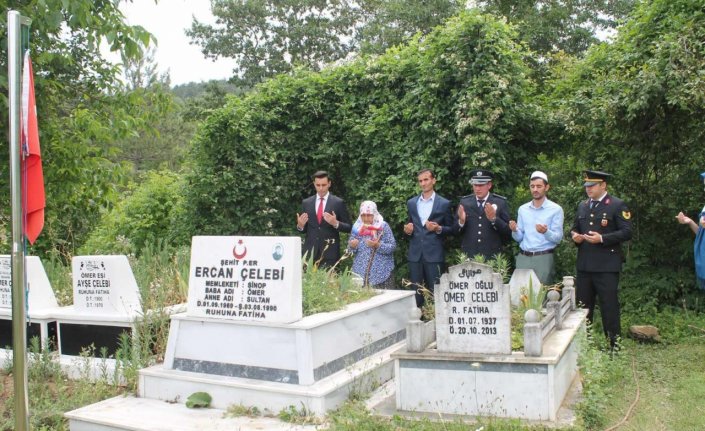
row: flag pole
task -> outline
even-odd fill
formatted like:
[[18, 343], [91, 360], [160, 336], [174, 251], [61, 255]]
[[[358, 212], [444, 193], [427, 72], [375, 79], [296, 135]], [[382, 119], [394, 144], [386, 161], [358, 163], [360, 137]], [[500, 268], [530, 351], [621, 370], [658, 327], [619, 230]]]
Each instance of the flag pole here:
[[20, 146], [21, 85], [22, 45], [22, 26], [28, 26], [32, 21], [15, 11], [9, 11], [7, 19], [8, 37], [8, 69], [10, 150], [10, 173], [12, 225], [11, 271], [12, 275], [12, 324], [14, 395], [15, 431], [29, 431], [29, 422], [26, 351], [26, 299], [25, 254], [22, 240], [23, 230], [21, 191]]

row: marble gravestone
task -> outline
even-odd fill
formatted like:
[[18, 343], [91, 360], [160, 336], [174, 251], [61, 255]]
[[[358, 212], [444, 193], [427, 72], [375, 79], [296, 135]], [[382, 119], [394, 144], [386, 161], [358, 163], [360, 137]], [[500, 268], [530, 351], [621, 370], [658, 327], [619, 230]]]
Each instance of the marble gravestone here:
[[401, 349], [392, 354], [395, 364], [396, 406], [398, 410], [439, 414], [452, 414], [556, 421], [561, 405], [577, 375], [580, 333], [584, 333], [585, 310], [577, 310], [567, 313], [559, 330], [550, 332], [544, 340], [541, 352], [536, 356], [511, 351], [511, 324], [510, 287], [502, 283], [501, 276], [493, 272], [490, 266], [474, 262], [468, 262], [448, 268], [435, 289], [436, 335], [436, 349], [432, 345], [421, 351]]
[[492, 271], [490, 266], [474, 262], [467, 262], [449, 268], [447, 273], [443, 274], [435, 290], [437, 352], [448, 353], [481, 354], [511, 354], [511, 315], [509, 290], [503, 286], [502, 277]]
[[295, 237], [259, 237], [197, 236], [192, 238], [192, 244], [187, 315], [193, 317], [276, 323], [290, 323], [302, 319], [302, 278], [300, 247], [300, 240]]
[[[26, 267], [28, 290], [27, 305], [29, 309], [30, 316], [33, 310], [39, 310], [57, 307], [58, 303], [43, 266], [39, 257], [35, 256], [26, 256]], [[12, 302], [11, 293], [12, 286], [11, 271], [11, 257], [3, 254], [0, 258], [0, 308], [5, 309], [11, 309]]]
[[97, 255], [95, 256], [77, 256], [72, 259], [74, 306], [74, 310], [79, 313], [91, 315], [107, 316], [111, 315], [124, 316], [134, 316], [142, 312], [140, 293], [126, 255]]
[[81, 355], [89, 345], [94, 347], [93, 355], [101, 355], [101, 350], [106, 350], [109, 356], [114, 355], [118, 348], [122, 334], [131, 335], [135, 323], [143, 314], [139, 289], [128, 260], [125, 255], [90, 255], [72, 257], [73, 306], [62, 307], [54, 314], [58, 324], [58, 341], [60, 355], [76, 356]]
[[[42, 347], [49, 347], [48, 340], [56, 338], [56, 324], [50, 313], [58, 306], [56, 298], [40, 258], [36, 256], [27, 256], [25, 263], [28, 290], [27, 295], [27, 316], [29, 323], [27, 330], [28, 345], [32, 337], [39, 337]], [[11, 256], [3, 254], [0, 258], [0, 347], [12, 346], [12, 293]]]

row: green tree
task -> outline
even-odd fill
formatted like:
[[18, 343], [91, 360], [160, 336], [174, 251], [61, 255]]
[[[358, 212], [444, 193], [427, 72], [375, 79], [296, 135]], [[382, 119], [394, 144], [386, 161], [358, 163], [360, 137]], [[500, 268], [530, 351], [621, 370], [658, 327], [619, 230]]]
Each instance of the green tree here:
[[[35, 83], [47, 202], [45, 229], [33, 249], [35, 253], [52, 249], [70, 253], [90, 230], [101, 212], [115, 201], [117, 190], [125, 180], [126, 165], [111, 160], [116, 150], [115, 143], [137, 129], [148, 127], [141, 119], [144, 100], [136, 95], [121, 94], [117, 77], [121, 69], [102, 59], [99, 47], [101, 41], [107, 41], [111, 49], [120, 52], [124, 59], [140, 57], [143, 47], [152, 41], [152, 36], [140, 26], [128, 26], [118, 8], [119, 0], [94, 1], [90, 0], [52, 0], [0, 1], [4, 10], [14, 9], [33, 20], [30, 29], [30, 46], [35, 74]], [[0, 199], [9, 203], [7, 152], [0, 152]], [[0, 108], [7, 112], [7, 63], [4, 54], [0, 59], [0, 85], [3, 89], [0, 98]], [[0, 17], [0, 31], [6, 35], [6, 14]], [[0, 207], [3, 219], [8, 220], [9, 206]], [[3, 135], [7, 136], [7, 123], [3, 120], [0, 126]], [[0, 238], [7, 238], [6, 231]]]
[[418, 32], [425, 34], [461, 9], [463, 2], [459, 0], [336, 0], [323, 2], [318, 0], [281, 0], [273, 1], [251, 0], [232, 1], [228, 0], [213, 0], [212, 11], [217, 20], [215, 25], [204, 24], [195, 20], [187, 33], [208, 58], [224, 57], [239, 60], [232, 81], [241, 86], [249, 87], [277, 74], [289, 72], [298, 66], [318, 71], [326, 64], [344, 58], [352, 52], [380, 53], [390, 47], [404, 42]]
[[695, 218], [703, 204], [703, 193], [698, 174], [703, 171], [702, 159], [695, 156], [701, 153], [705, 135], [701, 120], [705, 115], [705, 44], [705, 11], [702, 0], [654, 0], [639, 4], [612, 43], [594, 46], [583, 60], [569, 59], [554, 70], [555, 79], [549, 83], [550, 95], [556, 114], [564, 126], [564, 137], [573, 145], [567, 150], [581, 157], [585, 167], [599, 167], [616, 175], [612, 186], [618, 195], [629, 203], [635, 227], [623, 285], [634, 288], [636, 303], [659, 305], [676, 303], [693, 293], [694, 283], [692, 253], [692, 234], [684, 227], [676, 224], [674, 217], [681, 209]]
[[531, 49], [542, 57], [546, 57], [559, 51], [574, 55], [582, 53], [598, 41], [597, 34], [613, 28], [633, 9], [634, 0], [567, 0], [563, 1], [543, 0], [476, 0], [468, 3], [478, 7], [485, 12], [506, 18], [508, 22], [517, 25], [521, 38], [526, 41]]
[[227, 0], [212, 0], [211, 5], [213, 15], [217, 18], [216, 25], [208, 25], [195, 20], [187, 33], [209, 59], [223, 57], [236, 59], [238, 64], [233, 81], [240, 85], [251, 86], [271, 76], [292, 70], [292, 66], [302, 66], [317, 70], [324, 64], [343, 57], [350, 51], [350, 40], [356, 16], [351, 0], [336, 0], [322, 2], [318, 0], [280, 0], [274, 1], [252, 0], [233, 1]]
[[178, 170], [190, 140], [194, 133], [196, 125], [190, 121], [183, 121], [183, 104], [169, 89], [169, 73], [158, 74], [158, 65], [154, 59], [154, 48], [149, 48], [144, 56], [128, 61], [125, 67], [126, 82], [124, 92], [132, 94], [135, 98], [144, 100], [143, 119], [149, 127], [134, 130], [131, 134], [117, 143], [119, 151], [112, 159], [117, 162], [123, 160], [131, 162], [134, 174], [140, 174], [146, 171], [166, 168]]
[[191, 97], [185, 100], [182, 115], [186, 121], [195, 121], [204, 120], [216, 110], [222, 108], [226, 102], [228, 94], [240, 94], [243, 92], [238, 88], [223, 82], [215, 81], [211, 81], [202, 85], [202, 93], [195, 97]]
[[140, 88], [151, 88], [157, 85], [160, 85], [165, 88], [169, 88], [170, 84], [170, 79], [169, 72], [165, 72], [161, 74], [158, 73], [158, 65], [154, 58], [156, 49], [153, 45], [145, 51], [143, 55], [133, 59], [126, 59], [125, 64], [124, 72], [126, 79], [126, 86], [128, 90], [134, 90]]
[[362, 53], [382, 53], [390, 47], [404, 43], [417, 33], [426, 35], [435, 27], [442, 24], [449, 18], [463, 9], [466, 1], [458, 0], [359, 0], [361, 16], [355, 36], [358, 45]]
[[163, 171], [154, 171], [147, 173], [139, 183], [132, 183], [128, 190], [121, 194], [121, 198], [118, 204], [109, 212], [104, 215], [81, 248], [81, 253], [92, 254], [102, 254], [121, 253], [138, 255], [148, 243], [155, 243], [160, 240], [165, 244], [170, 244], [172, 239], [172, 223], [175, 209], [180, 206], [180, 200], [182, 199], [183, 185], [178, 175], [168, 170]]

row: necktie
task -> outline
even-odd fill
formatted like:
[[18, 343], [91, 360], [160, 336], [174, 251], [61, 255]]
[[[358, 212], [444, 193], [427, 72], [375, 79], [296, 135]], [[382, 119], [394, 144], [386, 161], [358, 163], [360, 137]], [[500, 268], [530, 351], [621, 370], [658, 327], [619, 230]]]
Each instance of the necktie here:
[[590, 209], [594, 209], [595, 205], [596, 206], [599, 201], [593, 200], [591, 200], [590, 205]]
[[479, 200], [478, 201], [478, 207], [481, 208], [483, 207], [484, 203], [485, 200], [483, 199]]
[[319, 205], [317, 211], [317, 219], [319, 224], [321, 224], [322, 219], [323, 215], [324, 204], [324, 200], [323, 198], [319, 198]]

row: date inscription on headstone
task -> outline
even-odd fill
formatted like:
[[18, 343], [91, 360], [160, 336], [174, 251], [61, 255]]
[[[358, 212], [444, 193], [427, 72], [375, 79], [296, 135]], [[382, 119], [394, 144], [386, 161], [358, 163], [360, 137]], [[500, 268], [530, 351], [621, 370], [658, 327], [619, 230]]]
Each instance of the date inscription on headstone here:
[[302, 299], [300, 239], [296, 237], [246, 237], [224, 236], [197, 236], [192, 239], [191, 265], [189, 282], [188, 315], [202, 317], [265, 322], [288, 323], [301, 319], [302, 315]]
[[509, 290], [503, 285], [501, 276], [493, 272], [490, 266], [473, 262], [468, 262], [448, 268], [448, 272], [441, 277], [440, 284], [435, 290], [436, 325], [437, 335], [437, 348], [439, 352], [479, 354], [511, 354], [511, 318]]

